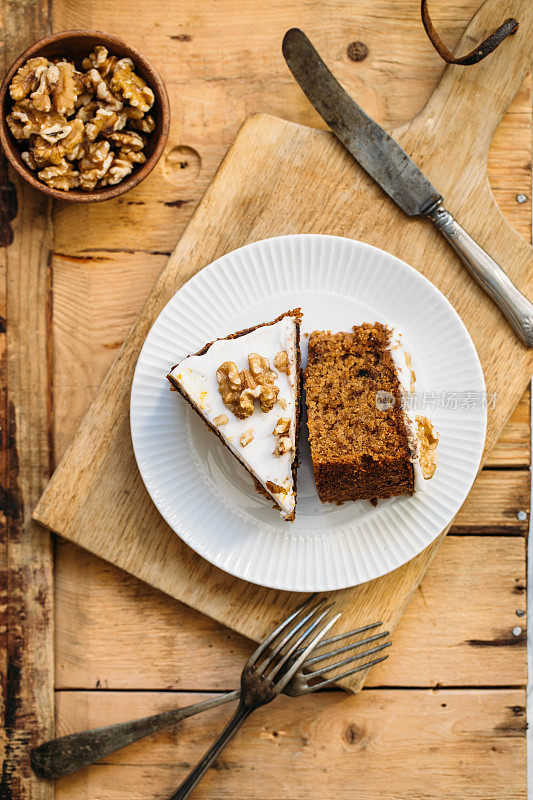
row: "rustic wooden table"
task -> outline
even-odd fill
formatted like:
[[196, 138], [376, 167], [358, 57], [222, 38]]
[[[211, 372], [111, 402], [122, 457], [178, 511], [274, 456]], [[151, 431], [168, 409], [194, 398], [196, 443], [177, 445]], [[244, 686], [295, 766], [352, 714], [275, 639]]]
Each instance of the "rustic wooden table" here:
[[[3, 6], [3, 68], [27, 45], [47, 32], [78, 27], [97, 28], [116, 33], [144, 51], [162, 73], [169, 89], [173, 118], [168, 148], [157, 169], [139, 188], [113, 202], [84, 208], [48, 202], [16, 181], [18, 211], [11, 225], [15, 239], [2, 253], [2, 465], [3, 580], [1, 676], [5, 722], [5, 758], [0, 795], [14, 799], [53, 797], [54, 787], [32, 778], [27, 759], [28, 743], [43, 740], [56, 729], [59, 734], [163, 710], [236, 685], [249, 642], [70, 544], [56, 540], [29, 522], [30, 512], [105, 372], [243, 119], [255, 111], [267, 111], [303, 124], [321, 125], [291, 78], [279, 52], [282, 34], [295, 23], [305, 29], [368, 111], [388, 128], [410, 119], [423, 106], [444, 67], [421, 31], [418, 3], [399, 0], [246, 0], [174, 0], [137, 6], [126, 0], [21, 0]], [[355, 698], [334, 690], [296, 702], [284, 698], [251, 719], [195, 793], [198, 798], [446, 798], [525, 798], [525, 682], [526, 537], [529, 511], [529, 396], [523, 397], [396, 632], [393, 658], [373, 671], [364, 692]], [[137, 744], [54, 786], [57, 798], [165, 798], [203, 752], [229, 712], [223, 707]], [[529, 241], [531, 232], [531, 83], [526, 81], [493, 140], [490, 159], [491, 186], [505, 216]], [[454, 45], [480, 0], [443, 0], [433, 14], [448, 43]], [[348, 44], [362, 40], [370, 52], [363, 62], [347, 58]]]

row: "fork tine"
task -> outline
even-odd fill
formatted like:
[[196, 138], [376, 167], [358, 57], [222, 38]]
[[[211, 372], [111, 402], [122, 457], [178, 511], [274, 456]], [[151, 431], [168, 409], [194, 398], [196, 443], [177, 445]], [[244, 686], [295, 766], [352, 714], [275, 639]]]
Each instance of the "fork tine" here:
[[324, 626], [308, 644], [301, 655], [297, 658], [283, 674], [276, 684], [276, 691], [281, 692], [292, 678], [296, 672], [301, 666], [306, 657], [313, 649], [319, 641], [323, 638], [325, 634], [336, 622], [342, 614], [339, 612]]
[[317, 649], [319, 649], [347, 638], [362, 633], [380, 626], [383, 624], [381, 620], [379, 622], [368, 624], [359, 628], [343, 633], [341, 633], [327, 639], [323, 640], [317, 645]]
[[[346, 632], [338, 634], [332, 637], [323, 640], [317, 644], [315, 649], [318, 650], [340, 641], [378, 627], [384, 624], [380, 621]], [[294, 655], [298, 656], [301, 652], [299, 651]]]
[[293, 612], [280, 623], [277, 628], [268, 635], [259, 645], [250, 658], [248, 663], [252, 664], [266, 649], [279, 634], [308, 606], [315, 597], [315, 595], [312, 595]]
[[385, 649], [393, 643], [389, 641], [360, 653], [355, 654], [336, 663], [319, 669], [306, 671], [306, 677], [314, 676], [324, 674], [340, 667], [346, 666], [348, 664], [374, 654]]
[[[310, 620], [315, 613], [320, 610], [320, 605], [315, 608], [306, 618], [293, 629], [290, 636], [287, 636], [279, 647], [274, 651], [273, 656], [280, 659], [269, 672], [269, 679], [273, 680], [285, 664], [291, 657], [302, 643], [309, 637], [330, 611], [334, 604], [330, 603], [300, 634], [303, 624]], [[288, 645], [287, 650], [283, 653], [283, 648]], [[273, 661], [271, 656], [269, 662]]]
[[308, 686], [304, 693], [312, 692], [338, 682], [343, 679], [373, 666], [387, 659], [388, 658], [388, 654], [364, 664], [358, 666], [338, 675], [332, 677], [313, 686]]
[[[256, 668], [259, 672], [263, 672], [282, 652], [284, 647], [303, 626], [310, 621], [317, 612], [325, 604], [325, 599], [322, 599], [299, 621], [292, 627], [288, 631], [280, 642], [276, 644], [274, 648]], [[290, 621], [294, 620], [294, 615], [291, 615]]]
[[372, 636], [344, 646], [308, 659], [305, 663], [306, 668], [311, 665], [349, 651], [385, 637], [389, 635], [388, 630]]

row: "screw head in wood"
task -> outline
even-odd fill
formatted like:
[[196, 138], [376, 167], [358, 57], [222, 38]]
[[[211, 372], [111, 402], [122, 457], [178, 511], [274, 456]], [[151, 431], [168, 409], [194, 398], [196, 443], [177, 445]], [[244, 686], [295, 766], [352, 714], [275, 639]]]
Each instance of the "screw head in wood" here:
[[347, 55], [352, 61], [357, 62], [364, 60], [368, 54], [368, 49], [366, 45], [362, 42], [358, 41], [354, 41], [349, 44], [347, 50]]

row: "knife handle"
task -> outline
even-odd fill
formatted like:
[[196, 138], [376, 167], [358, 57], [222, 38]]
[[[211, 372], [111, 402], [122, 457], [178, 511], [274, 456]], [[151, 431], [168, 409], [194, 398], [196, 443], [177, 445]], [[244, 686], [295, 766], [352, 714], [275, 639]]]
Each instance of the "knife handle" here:
[[533, 304], [523, 295], [518, 290], [500, 266], [477, 243], [459, 224], [455, 219], [441, 204], [425, 214], [449, 243], [473, 277], [495, 302], [502, 312], [521, 341], [529, 347], [533, 347]]

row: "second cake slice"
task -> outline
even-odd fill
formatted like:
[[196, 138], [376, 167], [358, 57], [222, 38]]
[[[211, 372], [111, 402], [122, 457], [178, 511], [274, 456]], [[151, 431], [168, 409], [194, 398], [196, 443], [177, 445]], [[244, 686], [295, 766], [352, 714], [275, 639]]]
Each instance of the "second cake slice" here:
[[372, 500], [405, 494], [410, 495], [432, 476], [437, 462], [436, 450], [438, 436], [427, 417], [413, 418], [406, 409], [404, 394], [413, 391], [414, 378], [409, 355], [402, 350], [400, 335], [379, 323], [365, 323], [346, 333], [313, 332], [309, 341], [309, 356], [305, 376], [305, 384], [310, 448], [317, 491], [322, 502], [338, 502], [362, 499]]

